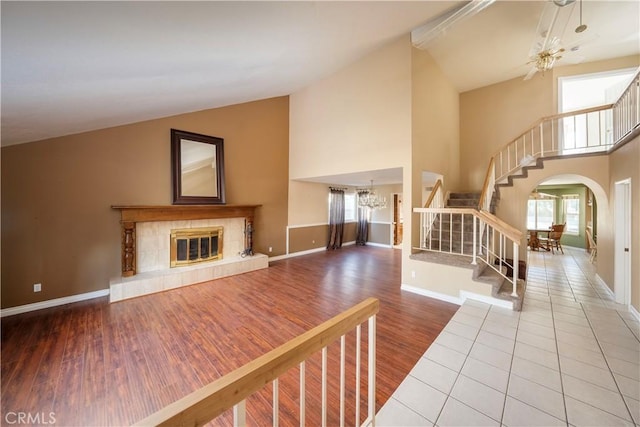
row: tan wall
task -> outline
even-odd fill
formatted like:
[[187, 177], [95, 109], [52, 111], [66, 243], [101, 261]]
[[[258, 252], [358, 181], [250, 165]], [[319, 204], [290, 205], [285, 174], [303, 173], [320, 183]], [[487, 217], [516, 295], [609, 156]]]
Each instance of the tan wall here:
[[[287, 219], [288, 178], [288, 96], [192, 113], [42, 141], [2, 148], [2, 308], [10, 307], [108, 288], [109, 279], [120, 275], [120, 238], [119, 215], [109, 207], [118, 204], [138, 204], [161, 205], [171, 203], [170, 144], [170, 129], [174, 128], [224, 138], [227, 204], [261, 204], [256, 216], [255, 251], [266, 253], [266, 247], [273, 247], [273, 255], [284, 254]], [[42, 293], [33, 293], [33, 283], [42, 283]]]
[[289, 228], [289, 253], [292, 253], [327, 247], [328, 231], [328, 224], [320, 225], [304, 227]]
[[[419, 215], [412, 213], [412, 208], [422, 206], [424, 188], [423, 181], [423, 171], [443, 175], [446, 189], [456, 190], [460, 183], [460, 139], [459, 94], [428, 53], [414, 48], [412, 52], [412, 165], [405, 182], [411, 182], [410, 190], [405, 189], [404, 208], [405, 206], [404, 221], [403, 256], [402, 283], [422, 286], [428, 289], [436, 284], [424, 282], [424, 278], [418, 279], [410, 276], [410, 271], [420, 268], [416, 265], [422, 262], [409, 259], [413, 247], [419, 246], [419, 227], [411, 224], [419, 224]], [[408, 190], [411, 197], [407, 197]]]
[[552, 86], [553, 79], [551, 73], [537, 74], [531, 80], [523, 81], [521, 77], [460, 94], [460, 128], [461, 168], [464, 172], [460, 190], [480, 191], [482, 187], [490, 159], [498, 150], [526, 130], [539, 118], [553, 114], [555, 110], [553, 105]]
[[411, 74], [410, 65], [411, 45], [408, 34], [334, 74], [291, 95], [290, 112], [290, 157], [289, 174], [291, 179], [327, 176], [352, 172], [401, 167], [410, 162], [411, 124]]
[[[304, 227], [295, 227], [289, 229], [289, 253], [294, 254], [300, 252], [322, 248], [327, 248], [329, 227], [327, 223], [326, 225], [319, 225]], [[356, 222], [349, 222], [344, 225], [343, 244], [351, 243], [355, 242], [356, 236]]]
[[422, 196], [422, 172], [426, 171], [445, 176], [445, 189], [456, 190], [460, 185], [460, 120], [459, 111], [460, 107], [459, 94], [427, 52], [413, 48], [412, 53], [412, 161], [415, 179], [420, 179], [420, 184], [416, 190], [420, 190], [420, 197], [413, 205], [418, 206]]
[[329, 197], [329, 185], [317, 183], [290, 180], [289, 183], [289, 204], [288, 208], [289, 224], [291, 226], [318, 224], [323, 224], [328, 223], [329, 217], [328, 203]]
[[[613, 211], [615, 204], [615, 183], [630, 178], [631, 180], [631, 203], [632, 209], [631, 252], [632, 260], [631, 283], [631, 302], [635, 309], [640, 311], [640, 263], [638, 262], [640, 250], [640, 217], [640, 137], [636, 137], [633, 141], [625, 145], [610, 155], [610, 164], [611, 178], [609, 186], [609, 191], [612, 196], [609, 203], [609, 208]], [[600, 239], [598, 236], [598, 261], [602, 252], [600, 248]], [[613, 245], [611, 245], [611, 250], [613, 253]]]
[[369, 225], [367, 242], [390, 246], [392, 245], [391, 236], [391, 225], [384, 223], [370, 223]]

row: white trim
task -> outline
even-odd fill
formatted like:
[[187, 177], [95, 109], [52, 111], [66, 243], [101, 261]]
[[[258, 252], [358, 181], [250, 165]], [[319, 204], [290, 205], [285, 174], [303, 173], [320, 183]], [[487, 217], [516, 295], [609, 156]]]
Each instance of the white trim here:
[[445, 294], [440, 293], [409, 285], [401, 284], [401, 289], [409, 292], [425, 296], [436, 299], [455, 304], [460, 305], [464, 302], [462, 299], [451, 295]]
[[53, 307], [100, 297], [107, 296], [110, 294], [110, 289], [105, 289], [101, 290], [80, 294], [59, 298], [33, 303], [4, 309], [0, 310], [0, 317], [4, 317]]
[[[300, 228], [314, 227], [321, 226], [327, 226], [331, 225], [327, 222], [328, 223], [316, 223], [306, 224], [290, 225], [286, 225], [287, 229]], [[347, 220], [346, 219], [345, 224], [351, 223], [355, 223], [358, 221], [352, 220]]]
[[459, 297], [440, 293], [409, 285], [402, 284], [400, 289], [410, 292], [436, 299], [455, 304], [461, 305], [468, 299], [469, 299], [509, 309], [513, 309], [513, 304], [512, 302], [470, 292], [462, 290], [459, 291]]
[[608, 285], [598, 274], [599, 273], [595, 273], [594, 276], [599, 283], [601, 285], [605, 288], [611, 298], [612, 297], [615, 301], [615, 295], [614, 293]]
[[[269, 258], [269, 262], [274, 261], [291, 258], [304, 255], [325, 251], [327, 250], [325, 246], [317, 248], [301, 251], [270, 257]], [[351, 241], [349, 242], [345, 242], [341, 245], [344, 246], [355, 245], [355, 241]]]
[[635, 317], [637, 321], [640, 321], [640, 312], [637, 311], [634, 306], [630, 305], [629, 306], [629, 312]]
[[393, 222], [391, 221], [369, 221], [370, 226], [372, 224], [389, 225], [393, 225]]
[[393, 248], [393, 245], [387, 244], [378, 243], [372, 242], [366, 242], [366, 246], [373, 246], [387, 248]]
[[509, 309], [513, 310], [513, 302], [492, 297], [478, 294], [462, 290], [461, 289], [460, 295], [463, 300], [469, 299]]
[[327, 226], [329, 225], [328, 221], [327, 223], [315, 223], [309, 224], [291, 225], [287, 225], [287, 229], [298, 228], [314, 227], [319, 226]]

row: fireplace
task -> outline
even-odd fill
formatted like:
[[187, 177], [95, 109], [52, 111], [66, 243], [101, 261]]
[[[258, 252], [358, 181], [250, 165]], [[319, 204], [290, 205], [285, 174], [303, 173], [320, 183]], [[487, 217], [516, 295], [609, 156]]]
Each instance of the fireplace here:
[[122, 276], [110, 279], [110, 301], [113, 302], [148, 294], [187, 286], [237, 274], [268, 268], [268, 256], [263, 254], [243, 255], [251, 241], [246, 231], [253, 228], [255, 205], [172, 205], [168, 206], [112, 206], [121, 213], [121, 236]]
[[180, 229], [171, 230], [170, 247], [170, 266], [173, 267], [189, 265], [197, 263], [222, 259], [223, 253], [223, 227], [192, 228]]

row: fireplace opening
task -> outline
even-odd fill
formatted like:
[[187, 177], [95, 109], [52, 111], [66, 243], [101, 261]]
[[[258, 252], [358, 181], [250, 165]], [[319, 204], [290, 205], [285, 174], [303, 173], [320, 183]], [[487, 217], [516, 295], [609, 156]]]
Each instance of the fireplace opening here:
[[171, 230], [170, 257], [170, 267], [183, 266], [213, 260], [222, 259], [223, 227], [217, 226], [218, 227], [197, 228], [179, 229]]

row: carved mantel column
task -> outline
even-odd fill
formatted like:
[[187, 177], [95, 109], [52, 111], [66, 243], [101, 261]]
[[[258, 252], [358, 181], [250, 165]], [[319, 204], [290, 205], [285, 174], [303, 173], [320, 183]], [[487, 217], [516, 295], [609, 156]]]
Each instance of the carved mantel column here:
[[136, 274], [136, 223], [128, 221], [126, 222], [121, 222], [122, 234], [121, 236], [122, 246], [121, 252], [122, 256], [122, 277], [128, 277]]
[[[249, 230], [253, 230], [253, 222], [255, 209], [261, 205], [171, 205], [167, 206], [112, 206], [112, 208], [121, 211], [121, 243], [122, 277], [129, 277], [136, 274], [136, 222], [142, 222], [185, 220], [227, 218], [245, 218], [247, 227], [245, 234]], [[245, 250], [252, 250], [252, 233], [245, 236]]]

